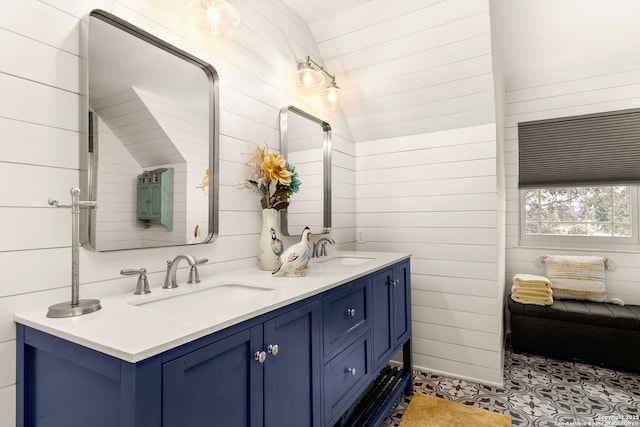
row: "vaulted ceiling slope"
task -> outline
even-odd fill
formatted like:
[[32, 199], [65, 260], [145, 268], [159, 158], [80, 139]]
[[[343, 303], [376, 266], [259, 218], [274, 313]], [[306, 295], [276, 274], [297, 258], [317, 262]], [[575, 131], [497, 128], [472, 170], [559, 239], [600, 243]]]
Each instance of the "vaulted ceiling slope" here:
[[[502, 67], [505, 87], [509, 89], [526, 87], [542, 80], [577, 78], [584, 72], [638, 69], [640, 47], [640, 27], [636, 22], [640, 12], [640, 2], [635, 0], [485, 0], [325, 0], [284, 0], [309, 24], [323, 58], [315, 58], [334, 74], [345, 92], [344, 112], [357, 142], [476, 125], [495, 121], [493, 70], [495, 66]], [[491, 63], [499, 56], [500, 64]], [[494, 53], [490, 42], [494, 38]]]
[[407, 0], [396, 2], [390, 8], [387, 0], [375, 0], [315, 22], [310, 26], [318, 44], [326, 68], [336, 75], [345, 92], [344, 112], [356, 142], [415, 134], [487, 123], [495, 121], [489, 9], [488, 0]]

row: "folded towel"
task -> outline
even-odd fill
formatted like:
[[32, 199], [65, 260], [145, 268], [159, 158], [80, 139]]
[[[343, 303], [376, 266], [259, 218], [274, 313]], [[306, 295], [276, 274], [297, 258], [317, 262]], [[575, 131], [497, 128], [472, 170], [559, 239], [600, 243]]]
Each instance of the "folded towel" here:
[[551, 281], [547, 277], [538, 275], [530, 274], [526, 274], [520, 273], [513, 276], [513, 283], [519, 286], [526, 287], [539, 287], [550, 288], [552, 285]]
[[512, 293], [520, 296], [534, 297], [532, 298], [539, 297], [545, 299], [549, 297], [553, 296], [553, 290], [549, 288], [524, 288], [517, 285], [513, 285], [511, 289]]
[[530, 304], [544, 306], [553, 304], [553, 298], [550, 296], [546, 298], [538, 298], [522, 297], [515, 294], [511, 294], [511, 299], [519, 303], [524, 304]]

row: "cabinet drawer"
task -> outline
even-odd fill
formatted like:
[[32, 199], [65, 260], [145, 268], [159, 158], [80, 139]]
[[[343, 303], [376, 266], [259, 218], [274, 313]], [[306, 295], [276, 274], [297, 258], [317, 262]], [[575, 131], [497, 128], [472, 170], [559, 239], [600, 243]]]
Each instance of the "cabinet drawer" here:
[[368, 327], [368, 292], [367, 281], [363, 280], [356, 283], [343, 290], [325, 297], [323, 301], [324, 333], [324, 354], [327, 358], [331, 355], [337, 354], [341, 350], [352, 342], [355, 338], [363, 333]]
[[371, 370], [369, 333], [366, 333], [325, 365], [324, 372], [325, 385], [324, 389], [325, 405], [325, 426], [328, 421], [335, 422], [335, 418], [340, 416], [358, 397], [362, 388], [367, 385]]

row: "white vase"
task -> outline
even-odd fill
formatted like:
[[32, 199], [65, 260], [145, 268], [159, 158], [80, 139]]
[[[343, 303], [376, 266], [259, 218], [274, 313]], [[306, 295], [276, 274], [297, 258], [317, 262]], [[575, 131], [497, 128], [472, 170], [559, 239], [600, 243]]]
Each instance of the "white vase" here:
[[262, 211], [262, 218], [263, 220], [258, 252], [258, 265], [260, 269], [265, 270], [272, 271], [277, 267], [280, 254], [283, 252], [283, 243], [280, 228], [279, 214], [277, 210], [269, 208]]

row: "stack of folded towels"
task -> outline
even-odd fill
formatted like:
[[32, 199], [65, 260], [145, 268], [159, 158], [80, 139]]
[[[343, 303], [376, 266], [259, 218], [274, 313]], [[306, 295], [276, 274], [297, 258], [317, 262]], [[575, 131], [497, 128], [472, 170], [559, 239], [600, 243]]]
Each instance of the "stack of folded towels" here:
[[511, 297], [514, 301], [524, 304], [532, 304], [544, 306], [553, 304], [553, 292], [551, 287], [552, 285], [549, 279], [543, 276], [530, 274], [516, 274], [513, 279], [513, 283]]

